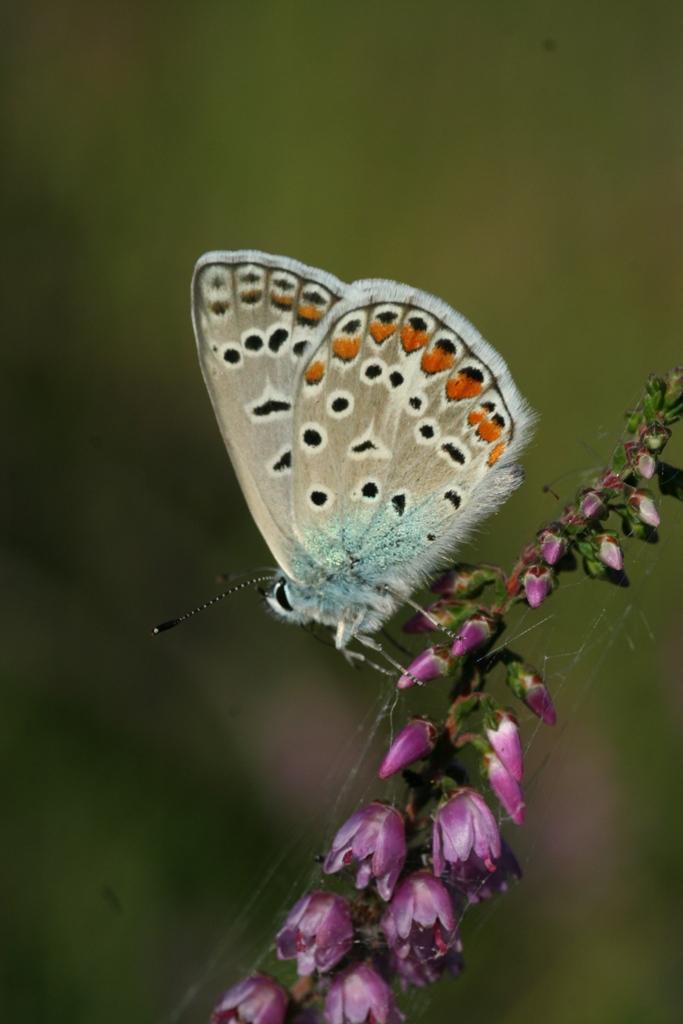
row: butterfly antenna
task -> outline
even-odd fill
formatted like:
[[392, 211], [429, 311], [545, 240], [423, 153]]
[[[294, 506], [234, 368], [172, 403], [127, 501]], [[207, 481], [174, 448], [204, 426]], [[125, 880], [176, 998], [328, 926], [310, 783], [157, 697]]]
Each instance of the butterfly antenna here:
[[447, 635], [450, 639], [454, 640], [458, 638], [459, 634], [449, 629], [441, 623], [426, 609], [419, 604], [408, 597], [403, 597], [402, 600], [413, 608], [413, 609], [422, 614], [438, 629]]
[[[175, 619], [169, 620], [154, 627], [151, 632], [153, 636], [172, 628], [189, 618], [208, 608], [226, 597], [247, 587], [252, 586], [264, 581], [271, 581], [276, 577], [272, 574], [267, 576], [260, 576], [246, 580], [236, 586], [232, 587], [201, 605]], [[239, 573], [236, 576], [244, 575]]]
[[255, 573], [270, 573], [274, 578], [278, 571], [278, 568], [268, 567], [256, 567], [258, 568], [238, 572], [224, 573], [218, 574], [215, 578], [216, 584], [222, 584], [231, 583], [240, 578], [247, 575], [251, 575]]

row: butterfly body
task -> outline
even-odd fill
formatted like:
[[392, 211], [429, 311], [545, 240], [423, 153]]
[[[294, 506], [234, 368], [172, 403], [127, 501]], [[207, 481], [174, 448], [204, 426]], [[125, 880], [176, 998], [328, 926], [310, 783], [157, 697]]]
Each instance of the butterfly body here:
[[286, 258], [250, 251], [208, 253], [198, 261], [193, 281], [193, 318], [202, 369], [224, 439], [252, 513], [282, 570], [266, 598], [274, 612], [295, 622], [318, 622], [336, 630], [338, 646], [345, 646], [353, 635], [375, 632], [477, 522], [495, 509], [522, 480], [522, 470], [512, 461], [528, 438], [533, 417], [500, 357], [467, 320], [436, 297], [393, 281], [369, 280], [346, 285], [331, 275]]

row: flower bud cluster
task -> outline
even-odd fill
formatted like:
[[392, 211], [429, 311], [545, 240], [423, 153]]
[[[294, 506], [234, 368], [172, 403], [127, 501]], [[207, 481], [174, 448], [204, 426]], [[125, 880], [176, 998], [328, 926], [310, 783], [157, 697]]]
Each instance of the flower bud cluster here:
[[[523, 749], [518, 718], [485, 690], [490, 672], [500, 664], [510, 693], [545, 724], [554, 726], [557, 716], [544, 679], [535, 668], [500, 642], [508, 610], [517, 603], [536, 610], [552, 595], [562, 573], [575, 568], [578, 554], [588, 575], [624, 585], [624, 556], [619, 536], [609, 523], [621, 520], [623, 534], [650, 541], [661, 520], [655, 497], [642, 483], [658, 479], [661, 493], [683, 500], [683, 471], [659, 461], [674, 423], [683, 416], [683, 368], [649, 380], [642, 405], [628, 416], [632, 438], [619, 446], [610, 465], [590, 487], [585, 485], [557, 519], [543, 526], [522, 553], [509, 576], [495, 566], [456, 565], [431, 585], [437, 600], [405, 622], [404, 631], [415, 636], [442, 630], [449, 641], [428, 646], [410, 662], [397, 681], [399, 691], [449, 678], [451, 704], [442, 723], [413, 715], [391, 742], [376, 774], [384, 781], [402, 774], [409, 791], [402, 807], [377, 798], [353, 813], [337, 832], [322, 864], [326, 884], [351, 884], [356, 890], [352, 900], [325, 888], [308, 893], [293, 906], [276, 937], [277, 957], [295, 962], [299, 980], [288, 992], [275, 980], [259, 973], [236, 984], [219, 999], [211, 1024], [236, 1020], [256, 1024], [398, 1024], [404, 1019], [397, 1006], [392, 985], [425, 987], [446, 974], [456, 977], [464, 967], [459, 922], [466, 908], [501, 893], [522, 876], [519, 865], [503, 838], [484, 791], [497, 798], [506, 816], [518, 826], [525, 820]], [[471, 779], [459, 755], [467, 749], [475, 754], [479, 776]]]

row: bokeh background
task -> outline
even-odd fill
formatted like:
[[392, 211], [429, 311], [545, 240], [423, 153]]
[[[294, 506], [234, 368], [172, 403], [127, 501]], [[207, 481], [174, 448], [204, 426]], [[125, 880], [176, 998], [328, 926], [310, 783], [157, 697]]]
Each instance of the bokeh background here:
[[[250, 247], [288, 254], [347, 279], [382, 275], [438, 293], [470, 318], [502, 352], [541, 420], [525, 462], [528, 481], [462, 556], [506, 564], [559, 505], [545, 483], [563, 498], [608, 457], [648, 373], [683, 362], [683, 6], [675, 0], [499, 3], [488, 0], [136, 3], [131, 0], [8, 0], [0, 13], [2, 344], [2, 688], [0, 692], [0, 1004], [12, 1024], [199, 1024], [223, 989], [270, 956], [268, 945], [286, 910], [318, 873], [313, 857], [359, 799], [381, 794], [372, 775], [393, 723], [441, 700], [437, 687], [405, 695], [390, 716], [391, 685], [372, 671], [353, 672], [335, 652], [265, 617], [248, 591], [154, 641], [148, 628], [214, 595], [214, 575], [271, 562], [236, 486], [197, 366], [189, 317], [189, 282], [195, 258], [208, 249]], [[628, 546], [629, 591], [572, 578], [543, 610], [519, 618], [517, 647], [547, 671], [561, 721], [541, 732], [527, 715], [529, 823], [511, 837], [525, 869], [525, 883], [465, 921], [466, 973], [402, 1004], [414, 1021], [513, 1024], [531, 1020], [664, 1024], [679, 1020], [683, 988], [682, 878], [683, 532], [680, 508], [668, 502], [658, 547]], [[683, 461], [680, 438], [669, 459]]]

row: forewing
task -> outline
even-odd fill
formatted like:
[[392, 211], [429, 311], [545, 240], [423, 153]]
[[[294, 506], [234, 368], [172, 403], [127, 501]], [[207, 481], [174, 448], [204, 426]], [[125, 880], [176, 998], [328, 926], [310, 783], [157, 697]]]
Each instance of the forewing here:
[[[400, 579], [411, 585], [427, 573], [470, 527], [494, 509], [521, 480], [521, 471], [510, 463], [528, 438], [533, 417], [516, 388], [502, 358], [465, 318], [431, 295], [391, 282], [369, 281], [353, 284], [356, 295], [332, 309], [324, 324], [325, 336], [302, 367], [294, 420], [294, 517], [302, 545], [342, 564], [352, 564], [364, 582], [389, 584]], [[359, 303], [358, 289], [366, 295]]]
[[211, 252], [197, 262], [192, 285], [192, 313], [201, 367], [222, 435], [251, 512], [276, 559], [290, 573], [293, 547], [292, 520], [292, 431], [295, 382], [300, 368], [320, 340], [320, 325], [326, 313], [350, 289], [331, 275], [289, 259], [247, 250], [236, 252]]

